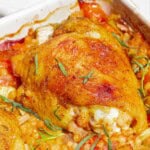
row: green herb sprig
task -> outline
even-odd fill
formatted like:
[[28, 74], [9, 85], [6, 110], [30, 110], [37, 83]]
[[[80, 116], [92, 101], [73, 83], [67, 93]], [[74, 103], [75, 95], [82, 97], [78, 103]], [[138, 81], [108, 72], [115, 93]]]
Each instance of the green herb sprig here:
[[133, 68], [134, 73], [137, 73], [144, 68], [144, 65], [143, 65], [137, 61], [135, 60], [133, 61], [132, 62], [132, 63], [137, 65], [139, 67]]
[[9, 99], [4, 96], [0, 95], [0, 98], [5, 102], [11, 104], [13, 108], [16, 107], [14, 108], [18, 108], [28, 113], [33, 115], [37, 118], [40, 119], [39, 115], [31, 110], [31, 109], [25, 107], [21, 104], [12, 100]]
[[82, 139], [78, 145], [76, 146], [75, 150], [80, 150], [81, 147], [90, 139], [96, 135], [97, 134], [91, 134]]
[[150, 61], [149, 61], [146, 66], [142, 71], [141, 85], [141, 88], [140, 89], [144, 97], [145, 97], [146, 94], [144, 88], [144, 81], [145, 77], [149, 70], [150, 65]]
[[90, 71], [86, 76], [82, 76], [79, 78], [83, 78], [83, 84], [86, 84], [88, 81], [92, 76], [94, 72], [92, 71]]
[[90, 149], [90, 150], [94, 150], [99, 141], [101, 136], [100, 137], [100, 133], [97, 138], [93, 144], [92, 145]]
[[[138, 73], [139, 71], [144, 69], [149, 62], [149, 58], [146, 56], [137, 56], [133, 58], [131, 62], [133, 64], [135, 64], [139, 67], [133, 68], [134, 73]], [[145, 59], [147, 63], [145, 65], [141, 64], [138, 60], [142, 60], [140, 59]]]
[[103, 129], [104, 133], [107, 137], [108, 139], [108, 150], [112, 150], [112, 143], [109, 135], [107, 130], [103, 124]]
[[63, 129], [53, 124], [49, 119], [46, 119], [45, 118], [44, 123], [48, 129], [52, 130], [53, 131], [61, 130]]
[[43, 129], [43, 131], [42, 129], [40, 133], [39, 131], [39, 134], [41, 138], [42, 139], [40, 139], [36, 142], [40, 142], [38, 143], [43, 142], [50, 140], [57, 139], [55, 138], [65, 135], [63, 133], [51, 134], [46, 131]]
[[63, 75], [67, 77], [68, 75], [68, 74], [64, 66], [61, 62], [56, 59], [55, 59], [57, 63], [59, 68], [63, 74]]
[[[145, 97], [146, 94], [144, 88], [144, 81], [145, 77], [149, 70], [150, 66], [150, 61], [148, 57], [146, 56], [136, 56], [138, 57], [134, 57], [132, 61], [132, 64], [136, 64], [138, 67], [133, 69], [134, 73], [139, 73], [137, 72], [142, 71], [142, 77], [140, 83], [140, 87], [139, 91], [142, 97]], [[146, 64], [144, 64], [144, 65], [139, 62], [140, 61], [137, 61], [141, 59], [145, 59], [146, 60]]]
[[112, 36], [119, 42], [121, 46], [128, 48], [130, 47], [124, 42], [124, 41], [120, 39], [118, 35], [112, 32]]
[[37, 53], [34, 57], [35, 70], [35, 75], [38, 75], [39, 68], [38, 55]]
[[118, 35], [113, 32], [112, 31], [112, 36], [118, 41], [121, 46], [128, 48], [133, 48], [131, 47], [130, 47], [122, 40], [121, 39]]
[[61, 121], [61, 119], [59, 115], [57, 113], [59, 109], [59, 107], [57, 107], [55, 111], [54, 109], [54, 114], [56, 118], [60, 121]]

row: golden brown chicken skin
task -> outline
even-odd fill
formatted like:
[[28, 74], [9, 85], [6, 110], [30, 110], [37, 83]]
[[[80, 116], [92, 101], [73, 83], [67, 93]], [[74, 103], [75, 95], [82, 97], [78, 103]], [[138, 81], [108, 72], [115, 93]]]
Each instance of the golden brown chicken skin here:
[[129, 114], [132, 118], [130, 125], [134, 127], [135, 131], [139, 132], [143, 130], [147, 127], [146, 115], [143, 103], [139, 95], [138, 90], [139, 87], [135, 76], [132, 70], [128, 59], [118, 42], [106, 29], [99, 25], [97, 25], [87, 19], [79, 18], [73, 18], [66, 22], [55, 31], [54, 37], [47, 42], [39, 46], [33, 48], [21, 54], [16, 56], [12, 59], [13, 71], [15, 75], [21, 78], [22, 84], [18, 90], [18, 95], [17, 99], [27, 106], [31, 108], [44, 118], [50, 118], [55, 124], [64, 128], [68, 128], [68, 123], [75, 119], [74, 114], [71, 116], [71, 109], [77, 106], [82, 108], [83, 107], [89, 108], [103, 106], [113, 107]]

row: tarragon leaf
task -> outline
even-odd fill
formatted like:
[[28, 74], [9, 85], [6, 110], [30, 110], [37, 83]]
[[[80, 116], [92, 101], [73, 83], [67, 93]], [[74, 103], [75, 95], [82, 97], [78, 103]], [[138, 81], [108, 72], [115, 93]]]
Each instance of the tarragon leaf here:
[[68, 76], [68, 74], [64, 66], [61, 62], [56, 59], [55, 59], [57, 63], [59, 68], [63, 74], [64, 76]]
[[57, 112], [59, 108], [58, 106], [55, 111], [54, 109], [54, 114], [56, 118], [60, 121], [61, 121], [61, 119], [59, 115], [58, 116]]
[[112, 150], [112, 143], [108, 132], [104, 125], [103, 126], [103, 130], [105, 135], [107, 136], [108, 140], [108, 150]]
[[95, 141], [92, 145], [90, 149], [90, 150], [94, 150], [100, 139], [100, 135], [98, 135], [97, 139]]
[[80, 150], [81, 147], [90, 139], [97, 134], [91, 134], [87, 136], [80, 141], [80, 143], [76, 146], [75, 150]]
[[121, 46], [128, 48], [131, 48], [122, 40], [121, 40], [119, 36], [113, 32], [112, 31], [112, 36], [118, 41]]
[[39, 119], [40, 119], [39, 115], [38, 114], [34, 112], [29, 108], [24, 107], [23, 105], [19, 103], [9, 99], [4, 96], [0, 95], [0, 97], [3, 101], [12, 105], [13, 107], [18, 108], [24, 111], [33, 115]]
[[86, 84], [88, 81], [92, 76], [93, 75], [93, 71], [90, 71], [86, 76], [82, 76], [79, 78], [83, 78], [83, 84]]
[[52, 130], [53, 131], [62, 130], [62, 128], [55, 125], [48, 119], [45, 119], [44, 122], [48, 129]]
[[55, 138], [65, 135], [63, 133], [51, 134], [47, 132], [44, 130], [42, 131], [44, 132], [39, 132], [39, 134], [41, 138], [41, 139], [38, 140], [38, 142], [44, 142], [50, 140], [57, 139]]

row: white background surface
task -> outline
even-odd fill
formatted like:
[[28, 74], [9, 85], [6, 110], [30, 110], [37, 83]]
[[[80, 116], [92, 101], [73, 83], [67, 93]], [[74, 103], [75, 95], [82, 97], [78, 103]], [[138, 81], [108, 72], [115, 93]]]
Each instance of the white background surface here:
[[[50, 0], [0, 0], [0, 16], [3, 16], [8, 15], [14, 12], [25, 9], [25, 8], [32, 7], [37, 4], [41, 3], [45, 1], [52, 1]], [[140, 13], [149, 21], [150, 21], [150, 0], [125, 0], [127, 1], [134, 7], [136, 8], [134, 9], [139, 9]]]

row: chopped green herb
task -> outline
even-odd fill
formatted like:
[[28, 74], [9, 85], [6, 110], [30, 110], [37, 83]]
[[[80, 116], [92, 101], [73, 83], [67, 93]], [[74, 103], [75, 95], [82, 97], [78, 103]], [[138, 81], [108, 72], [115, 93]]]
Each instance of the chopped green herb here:
[[131, 48], [122, 40], [121, 40], [119, 36], [113, 32], [112, 31], [112, 36], [118, 41], [121, 46], [128, 48]]
[[145, 68], [147, 64], [145, 65], [144, 65], [137, 61], [140, 59], [144, 59], [148, 62], [147, 63], [149, 62], [149, 58], [146, 56], [136, 56], [138, 57], [134, 57], [132, 61], [132, 64], [135, 64], [139, 67], [133, 68], [134, 73], [138, 73], [139, 71]]
[[137, 65], [139, 67], [134, 69], [134, 73], [136, 73], [143, 69], [144, 67], [144, 65], [143, 65], [137, 61], [135, 60], [133, 60], [132, 63]]
[[108, 150], [112, 150], [112, 143], [109, 135], [108, 132], [104, 126], [103, 124], [103, 130], [105, 135], [107, 136], [108, 140]]
[[58, 133], [54, 135], [49, 133], [44, 130], [41, 132], [39, 132], [39, 134], [41, 138], [41, 139], [38, 140], [38, 142], [44, 142], [50, 140], [56, 139], [56, 138], [61, 136], [65, 134], [61, 133]]
[[95, 141], [92, 145], [90, 149], [90, 150], [94, 150], [100, 139], [100, 135], [98, 135], [97, 139]]
[[139, 87], [138, 91], [141, 97], [143, 98], [144, 96], [143, 90], [140, 88]]
[[59, 108], [58, 106], [54, 112], [55, 117], [60, 121], [61, 121], [61, 119], [59, 115], [58, 116], [57, 112]]
[[39, 64], [38, 63], [38, 54], [36, 54], [34, 58], [35, 70], [35, 75], [38, 75]]
[[79, 78], [83, 78], [83, 84], [86, 84], [88, 81], [92, 76], [93, 75], [93, 71], [90, 71], [86, 76], [82, 76]]
[[[141, 97], [145, 97], [145, 93], [146, 95], [144, 88], [144, 81], [145, 77], [149, 70], [150, 65], [150, 61], [148, 57], [146, 56], [136, 56], [138, 57], [134, 57], [134, 60], [133, 58], [132, 63], [137, 65], [138, 67], [133, 69], [134, 73], [138, 73], [141, 69], [142, 72], [141, 85], [140, 89], [138, 89], [140, 93]], [[145, 65], [144, 65], [137, 61], [140, 59], [145, 59], [147, 61]]]
[[48, 129], [52, 130], [53, 131], [61, 130], [63, 129], [59, 127], [54, 125], [49, 119], [45, 119], [44, 122]]
[[82, 139], [75, 149], [76, 150], [80, 150], [81, 147], [91, 138], [97, 134], [91, 134]]
[[24, 111], [33, 115], [39, 119], [40, 119], [39, 115], [31, 110], [31, 109], [25, 107], [21, 104], [7, 98], [1, 95], [0, 96], [0, 97], [3, 101], [12, 105], [13, 107], [18, 108]]
[[132, 67], [133, 71], [135, 74], [139, 72], [140, 70], [140, 68], [139, 67], [133, 68], [135, 67]]
[[143, 55], [144, 56], [139, 56], [133, 57], [136, 59], [144, 59], [148, 61], [149, 59], [147, 56]]
[[148, 64], [144, 65], [139, 62], [135, 60], [134, 61], [133, 59], [132, 64], [136, 64], [138, 66], [135, 68], [133, 68], [133, 70], [135, 74], [139, 72], [141, 69], [143, 72], [144, 69], [147, 65]]
[[150, 65], [150, 61], [149, 61], [146, 66], [142, 71], [141, 85], [141, 90], [143, 94], [143, 96], [145, 96], [144, 83], [144, 81], [145, 77], [149, 70]]
[[55, 59], [59, 67], [59, 68], [63, 74], [64, 76], [68, 76], [68, 74], [63, 64], [56, 59]]

